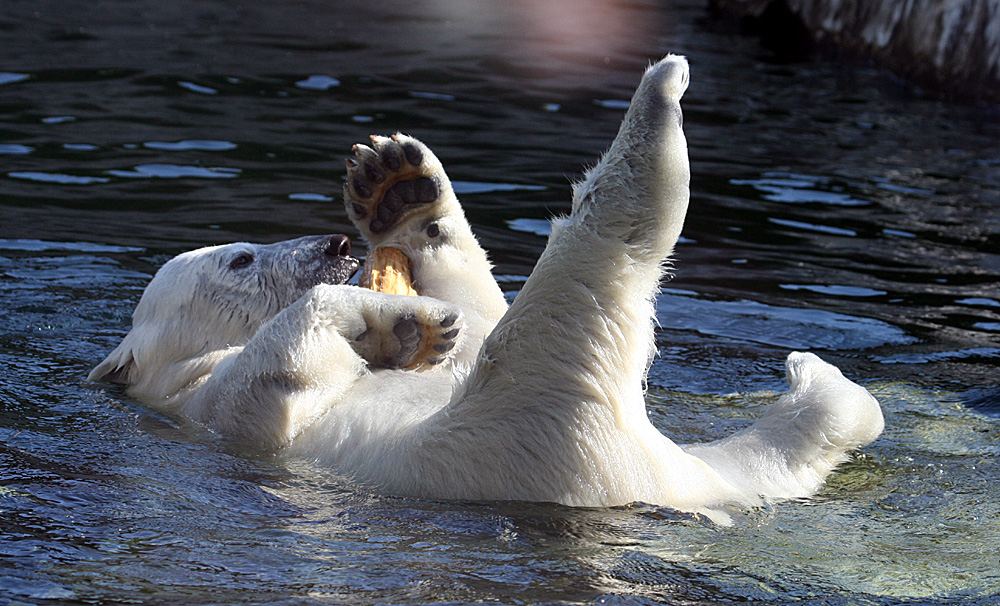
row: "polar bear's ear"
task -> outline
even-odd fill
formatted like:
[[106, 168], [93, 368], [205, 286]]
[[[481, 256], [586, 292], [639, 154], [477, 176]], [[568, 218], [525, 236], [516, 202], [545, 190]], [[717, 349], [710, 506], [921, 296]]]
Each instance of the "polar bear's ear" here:
[[128, 384], [134, 383], [132, 376], [135, 366], [135, 360], [132, 354], [132, 350], [127, 337], [107, 358], [91, 371], [87, 378], [88, 381]]

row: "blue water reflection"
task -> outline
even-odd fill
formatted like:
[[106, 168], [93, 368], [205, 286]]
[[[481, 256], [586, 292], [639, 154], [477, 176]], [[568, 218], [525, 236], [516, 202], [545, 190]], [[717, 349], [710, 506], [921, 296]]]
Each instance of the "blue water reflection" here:
[[[141, 0], [98, 11], [90, 4], [41, 0], [4, 6], [0, 111], [0, 442], [0, 603], [427, 604], [433, 603], [802, 604], [993, 604], [1000, 591], [997, 445], [1000, 441], [1000, 116], [995, 108], [937, 101], [912, 94], [883, 72], [817, 55], [786, 63], [707, 13], [703, 0], [657, 3], [608, 0], [396, 4], [363, 2], [157, 3]], [[884, 405], [885, 435], [837, 473], [817, 498], [733, 513], [732, 529], [648, 505], [591, 511], [540, 504], [430, 502], [369, 494], [305, 461], [240, 453], [199, 427], [155, 413], [113, 386], [88, 384], [83, 377], [123, 337], [144, 284], [169, 257], [189, 248], [231, 241], [272, 241], [316, 233], [355, 233], [340, 204], [344, 156], [372, 133], [412, 132], [441, 156], [508, 297], [515, 297], [550, 234], [550, 219], [569, 211], [571, 184], [612, 139], [642, 68], [668, 50], [689, 55], [693, 80], [683, 105], [693, 173], [689, 216], [657, 309], [657, 350], [647, 387], [650, 419], [680, 441], [714, 440], [750, 423], [785, 387], [782, 360], [792, 348], [816, 351], [868, 387]]]
[[662, 329], [693, 330], [705, 335], [778, 347], [787, 350], [844, 350], [859, 351], [887, 345], [901, 345], [913, 343], [917, 340], [895, 326], [875, 319], [851, 316], [819, 309], [784, 307], [748, 300], [729, 301], [703, 297], [693, 292], [665, 288], [657, 302], [657, 322]]

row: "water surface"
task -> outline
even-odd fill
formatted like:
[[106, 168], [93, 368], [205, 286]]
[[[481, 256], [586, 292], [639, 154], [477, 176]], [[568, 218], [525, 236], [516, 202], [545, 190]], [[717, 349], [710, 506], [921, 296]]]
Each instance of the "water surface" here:
[[[998, 466], [1000, 415], [1000, 124], [997, 109], [923, 99], [884, 72], [817, 56], [779, 63], [755, 41], [712, 19], [696, 0], [484, 3], [441, 2], [382, 7], [376, 3], [299, 1], [250, 6], [226, 1], [68, 3], [13, 2], [0, 21], [0, 278], [0, 357], [0, 599], [14, 603], [374, 603], [992, 604], [1000, 592]], [[505, 289], [514, 297], [545, 243], [548, 218], [569, 210], [569, 184], [611, 141], [644, 65], [669, 51], [689, 55], [693, 82], [683, 102], [693, 170], [691, 212], [657, 311], [659, 355], [649, 377], [649, 410], [655, 425], [681, 442], [715, 439], [749, 423], [785, 386], [781, 360], [794, 349], [811, 349], [869, 388], [884, 405], [886, 433], [837, 473], [817, 498], [736, 512], [732, 529], [662, 508], [573, 509], [543, 504], [454, 503], [393, 498], [360, 491], [306, 462], [239, 454], [199, 427], [156, 414], [112, 388], [83, 379], [126, 332], [132, 308], [155, 269], [173, 255], [196, 246], [241, 240], [267, 242], [315, 233], [354, 232], [339, 204], [344, 155], [368, 134], [404, 130], [428, 142], [444, 161]]]

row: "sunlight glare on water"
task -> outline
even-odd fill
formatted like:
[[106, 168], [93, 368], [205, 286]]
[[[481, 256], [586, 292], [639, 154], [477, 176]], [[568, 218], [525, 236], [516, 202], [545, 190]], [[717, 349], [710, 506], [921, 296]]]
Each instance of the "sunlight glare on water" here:
[[[784, 63], [726, 22], [713, 19], [700, 0], [472, 3], [441, 1], [388, 8], [367, 3], [120, 3], [114, 11], [44, 0], [7, 7], [0, 70], [0, 361], [0, 603], [426, 604], [430, 603], [801, 604], [814, 605], [993, 604], [1000, 593], [1000, 500], [996, 497], [1000, 432], [1000, 120], [996, 108], [921, 98], [881, 71], [816, 55]], [[344, 156], [371, 133], [409, 132], [427, 142], [442, 158], [503, 288], [512, 299], [546, 243], [551, 218], [570, 211], [570, 185], [612, 140], [643, 67], [669, 51], [689, 56], [693, 76], [683, 105], [692, 166], [692, 199], [685, 229], [657, 307], [657, 348], [647, 387], [650, 420], [681, 444], [717, 439], [749, 424], [786, 389], [783, 360], [791, 350], [813, 350], [870, 389], [884, 406], [886, 432], [836, 473], [817, 497], [730, 513], [732, 527], [649, 505], [579, 510], [547, 504], [424, 501], [369, 494], [307, 461], [237, 451], [201, 427], [153, 412], [115, 386], [86, 383], [86, 374], [121, 340], [143, 287], [167, 258], [194, 247], [234, 241], [270, 242], [315, 233], [347, 233], [362, 247], [340, 204]]]

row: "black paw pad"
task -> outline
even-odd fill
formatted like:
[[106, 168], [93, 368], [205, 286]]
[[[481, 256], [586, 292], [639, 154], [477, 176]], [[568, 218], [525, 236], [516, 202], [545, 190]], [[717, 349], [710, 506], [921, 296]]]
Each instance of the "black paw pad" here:
[[393, 328], [393, 332], [400, 344], [400, 348], [393, 360], [393, 365], [398, 366], [405, 365], [409, 360], [417, 351], [420, 344], [421, 338], [418, 321], [412, 316], [407, 316], [396, 323]]
[[387, 193], [386, 198], [392, 195], [398, 196], [404, 204], [424, 204], [432, 202], [437, 199], [439, 194], [438, 187], [434, 180], [424, 177], [400, 182], [391, 187]]
[[[345, 206], [352, 220], [371, 235], [387, 233], [412, 215], [423, 213], [433, 215], [436, 204], [442, 200], [442, 189], [448, 181], [438, 176], [440, 169], [433, 160], [433, 154], [418, 142], [402, 137], [389, 138], [372, 136], [372, 147], [360, 144], [353, 146], [354, 157], [346, 159], [347, 181], [344, 188]], [[431, 216], [429, 237], [435, 238], [442, 234]]]
[[380, 184], [386, 180], [386, 173], [374, 162], [365, 162], [364, 167], [364, 173], [367, 180], [375, 184]]
[[425, 204], [435, 201], [439, 195], [438, 183], [429, 178], [419, 178], [411, 180], [398, 182], [387, 191], [376, 210], [376, 217], [369, 225], [369, 229], [375, 233], [379, 233], [393, 226], [407, 207], [414, 205]]
[[404, 156], [405, 155], [407, 162], [413, 166], [419, 166], [423, 160], [423, 153], [419, 147], [411, 143], [405, 143], [401, 145]]
[[455, 341], [448, 341], [446, 342], [437, 344], [433, 346], [434, 350], [439, 353], [446, 353], [455, 347]]
[[402, 166], [402, 154], [400, 149], [394, 145], [389, 145], [381, 150], [382, 162], [387, 169], [394, 172], [398, 171]]
[[362, 198], [369, 198], [373, 193], [367, 182], [359, 176], [352, 177], [351, 183], [354, 190], [357, 195]]

